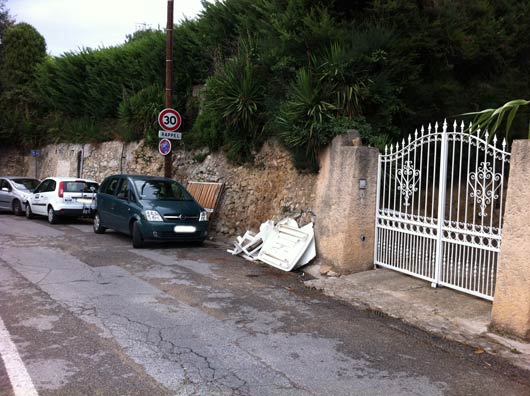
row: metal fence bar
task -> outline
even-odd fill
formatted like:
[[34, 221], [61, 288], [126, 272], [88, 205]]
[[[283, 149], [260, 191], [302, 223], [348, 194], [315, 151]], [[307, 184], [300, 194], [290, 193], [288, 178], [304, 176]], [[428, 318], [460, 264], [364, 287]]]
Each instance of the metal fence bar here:
[[[439, 192], [438, 199], [438, 219], [437, 234], [436, 257], [435, 273], [433, 285], [431, 286], [436, 287], [440, 280], [441, 269], [443, 264], [443, 259], [444, 255], [443, 250], [443, 239], [442, 241], [443, 228], [445, 217], [445, 203], [447, 179], [446, 180], [447, 168], [447, 152], [448, 150], [447, 145], [448, 141], [447, 134], [447, 122], [444, 121], [442, 129], [442, 135], [440, 159]], [[436, 129], [438, 128], [438, 124], [436, 124]]]
[[[378, 256], [380, 256], [382, 251], [380, 244], [380, 239], [378, 236], [377, 218], [376, 217], [374, 237], [375, 238], [374, 243], [377, 248], [374, 251], [374, 267], [376, 267], [376, 263], [378, 260]], [[376, 216], [379, 215], [380, 201], [381, 187], [381, 183], [377, 182], [376, 191]], [[377, 172], [378, 178], [381, 173], [381, 158], [379, 155], [378, 160]], [[383, 182], [384, 184], [386, 179], [385, 177]], [[384, 186], [383, 188], [383, 195], [384, 193]], [[386, 162], [385, 164], [385, 170], [386, 168]]]

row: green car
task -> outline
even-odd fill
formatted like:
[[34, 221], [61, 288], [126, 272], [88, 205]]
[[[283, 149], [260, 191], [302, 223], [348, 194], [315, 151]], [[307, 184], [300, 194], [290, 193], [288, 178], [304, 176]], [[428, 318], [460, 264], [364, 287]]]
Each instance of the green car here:
[[96, 211], [93, 224], [94, 232], [100, 234], [109, 228], [132, 236], [132, 244], [134, 248], [143, 248], [145, 241], [184, 241], [203, 242], [208, 235], [208, 213], [200, 206], [183, 186], [174, 180], [157, 176], [125, 175], [110, 175], [101, 184], [96, 197]]

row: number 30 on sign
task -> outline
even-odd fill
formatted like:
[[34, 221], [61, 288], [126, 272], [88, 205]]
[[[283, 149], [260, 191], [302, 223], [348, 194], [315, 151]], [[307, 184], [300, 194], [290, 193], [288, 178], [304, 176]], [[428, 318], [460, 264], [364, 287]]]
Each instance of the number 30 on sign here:
[[182, 120], [180, 114], [175, 110], [170, 108], [166, 108], [160, 112], [158, 118], [158, 122], [161, 128], [167, 131], [176, 131], [180, 127]]

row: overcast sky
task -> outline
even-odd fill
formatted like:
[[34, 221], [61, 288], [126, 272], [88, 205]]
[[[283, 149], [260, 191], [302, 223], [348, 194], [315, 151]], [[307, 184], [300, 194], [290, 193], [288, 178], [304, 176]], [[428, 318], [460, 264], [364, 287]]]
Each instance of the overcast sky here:
[[[97, 48], [103, 46], [111, 46], [123, 43], [127, 34], [131, 34], [142, 26], [154, 28], [165, 28], [167, 21], [167, 0], [7, 0], [6, 7], [17, 22], [26, 22], [35, 27], [46, 40], [48, 53], [56, 56], [68, 51], [76, 51], [83, 47]], [[191, 19], [197, 15], [202, 9], [201, 0], [174, 0], [174, 18], [175, 24], [185, 16]]]

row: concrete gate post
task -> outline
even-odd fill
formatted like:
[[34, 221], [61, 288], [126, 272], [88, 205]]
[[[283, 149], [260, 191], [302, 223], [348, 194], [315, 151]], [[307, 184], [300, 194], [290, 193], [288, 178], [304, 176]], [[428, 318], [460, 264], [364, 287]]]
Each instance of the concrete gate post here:
[[320, 171], [317, 183], [315, 209], [316, 216], [315, 227], [315, 237], [319, 256], [322, 262], [333, 266], [336, 272], [344, 274], [365, 271], [373, 267], [374, 232], [375, 224], [375, 208], [377, 185], [377, 171], [378, 149], [360, 146], [360, 139], [357, 131], [349, 131], [348, 133], [335, 138], [330, 146], [323, 153], [320, 163]]
[[506, 201], [501, 247], [497, 272], [497, 276], [490, 328], [493, 331], [530, 341], [530, 212], [529, 208], [530, 198], [530, 140], [514, 141], [512, 146], [510, 171]]

